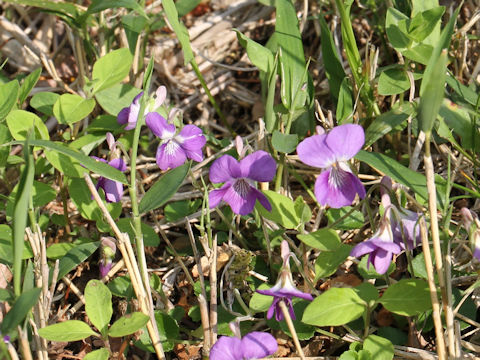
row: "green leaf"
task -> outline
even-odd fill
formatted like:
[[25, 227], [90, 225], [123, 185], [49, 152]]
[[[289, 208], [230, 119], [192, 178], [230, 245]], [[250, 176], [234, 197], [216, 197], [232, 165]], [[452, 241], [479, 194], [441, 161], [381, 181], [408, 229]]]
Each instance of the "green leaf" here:
[[364, 341], [363, 345], [363, 349], [369, 351], [373, 359], [378, 360], [392, 360], [394, 356], [394, 347], [392, 343], [388, 340], [379, 336], [373, 335], [369, 335]]
[[36, 115], [30, 112], [22, 110], [12, 110], [8, 115], [6, 119], [7, 125], [12, 135], [15, 140], [25, 140], [30, 129], [34, 128], [35, 132], [35, 138], [45, 139], [49, 140], [49, 133], [47, 128], [41, 119]]
[[[257, 292], [254, 292], [250, 300], [249, 304], [249, 308], [255, 312], [255, 313], [260, 312], [264, 312], [268, 310], [271, 305], [273, 301], [273, 297], [271, 296], [261, 294]], [[266, 284], [262, 284], [256, 289], [259, 290], [267, 290], [271, 288], [272, 286]]]
[[147, 16], [143, 8], [137, 1], [133, 0], [93, 0], [88, 8], [87, 14], [91, 14], [99, 12], [108, 9], [112, 9], [122, 7], [133, 10], [147, 18]]
[[338, 96], [338, 100], [336, 110], [336, 115], [338, 123], [341, 124], [351, 117], [353, 113], [353, 91], [350, 83], [348, 77], [346, 77], [342, 80]]
[[[2, 168], [6, 166], [9, 156], [11, 148], [10, 144], [5, 146], [0, 146], [0, 168]], [[0, 124], [0, 145], [6, 144], [7, 143], [11, 141], [12, 139], [10, 132], [8, 128], [5, 124]]]
[[140, 213], [144, 213], [158, 208], [164, 204], [175, 194], [187, 175], [191, 164], [188, 162], [183, 165], [167, 172], [148, 190], [140, 201], [139, 208]]
[[75, 247], [76, 245], [72, 243], [58, 243], [50, 245], [47, 249], [47, 258], [50, 259], [59, 259], [66, 255], [66, 253]]
[[109, 323], [113, 313], [112, 302], [112, 295], [108, 287], [99, 280], [90, 280], [87, 284], [84, 294], [85, 298], [85, 310], [91, 322], [101, 333], [105, 337], [107, 333]]
[[426, 44], [419, 44], [403, 51], [402, 52], [403, 55], [409, 59], [420, 63], [424, 65], [427, 65], [432, 55], [433, 49], [434, 48], [430, 45]]
[[4, 0], [7, 2], [16, 4], [21, 5], [32, 6], [51, 11], [55, 13], [59, 13], [61, 14], [68, 15], [71, 17], [76, 17], [81, 10], [80, 5], [75, 4], [68, 2], [61, 2], [45, 0]]
[[307, 223], [311, 220], [312, 216], [312, 213], [310, 207], [305, 202], [302, 196], [298, 196], [295, 200], [294, 204], [296, 213], [302, 223]]
[[27, 218], [29, 203], [31, 196], [31, 189], [33, 184], [35, 169], [33, 154], [29, 146], [31, 139], [31, 134], [30, 132], [27, 139], [23, 144], [23, 150], [25, 162], [25, 166], [22, 172], [15, 200], [13, 224], [13, 275], [15, 295], [19, 297], [21, 290], [22, 262], [22, 258], [24, 250], [24, 245], [25, 229], [27, 225]]
[[184, 57], [184, 64], [187, 65], [195, 57], [191, 48], [189, 34], [187, 29], [184, 24], [179, 21], [178, 17], [178, 13], [173, 0], [163, 0], [162, 3], [166, 16], [180, 43], [183, 51]]
[[[446, 76], [447, 56], [447, 52], [445, 49], [434, 63], [430, 63], [425, 71], [424, 77], [422, 81], [419, 111], [419, 127], [426, 133], [432, 132], [431, 131], [443, 101], [445, 88], [444, 88]], [[432, 66], [431, 71], [427, 71], [429, 66]]]
[[112, 337], [120, 337], [128, 335], [134, 333], [147, 324], [149, 317], [141, 312], [136, 312], [122, 317], [116, 321], [114, 323], [108, 331], [108, 335]]
[[[141, 228], [142, 232], [145, 246], [159, 246], [160, 240], [157, 234], [153, 228], [147, 224], [141, 222]], [[117, 221], [118, 228], [123, 232], [128, 233], [130, 239], [134, 239], [135, 235], [132, 223], [130, 218], [122, 218]], [[113, 230], [112, 233], [113, 236]]]
[[307, 92], [303, 88], [307, 81], [306, 70], [306, 65], [301, 34], [299, 30], [297, 14], [295, 8], [290, 0], [276, 0], [275, 4], [276, 8], [276, 13], [275, 36], [279, 47], [281, 47], [280, 58], [280, 66], [282, 82], [281, 85], [281, 97], [283, 105], [288, 109], [292, 110], [303, 106], [307, 97]]
[[464, 85], [458, 80], [453, 76], [449, 75], [447, 75], [446, 82], [448, 85], [450, 87], [464, 100], [468, 102], [470, 104], [474, 106], [478, 105], [477, 104], [478, 94], [472, 89], [471, 88]]
[[41, 288], [34, 288], [23, 292], [17, 299], [11, 308], [4, 317], [0, 328], [2, 334], [8, 334], [16, 329], [17, 325], [20, 325], [35, 304], [36, 304], [41, 292]]
[[465, 149], [479, 151], [480, 149], [479, 135], [478, 128], [472, 120], [466, 108], [463, 107], [454, 103], [449, 100], [445, 99], [439, 111], [439, 116], [445, 120], [446, 125], [456, 134], [461, 137], [461, 146]]
[[15, 105], [16, 104], [20, 88], [17, 80], [14, 80], [4, 84], [0, 84], [0, 120], [3, 120], [10, 112]]
[[311, 247], [323, 251], [334, 251], [340, 247], [341, 242], [337, 232], [331, 229], [321, 229], [312, 233], [306, 234], [298, 234], [297, 236], [302, 242]]
[[340, 246], [334, 251], [324, 251], [320, 253], [315, 262], [315, 280], [327, 277], [335, 273], [337, 269], [347, 258], [349, 256], [352, 249], [352, 246], [344, 244], [340, 244]]
[[46, 339], [51, 341], [64, 342], [76, 341], [84, 339], [90, 336], [100, 336], [91, 329], [89, 325], [82, 321], [76, 320], [69, 320], [61, 323], [54, 324], [38, 330], [40, 336]]
[[337, 50], [333, 37], [323, 16], [319, 16], [319, 19], [321, 31], [321, 45], [323, 61], [324, 66], [330, 89], [330, 93], [335, 103], [338, 103], [340, 88], [343, 80], [346, 76], [339, 56]]
[[[336, 224], [332, 229], [341, 230], [345, 230], [358, 229], [363, 226], [365, 221], [363, 213], [357, 210], [352, 211], [352, 207], [346, 206], [339, 209], [332, 208], [328, 209], [326, 214], [329, 222], [329, 227], [332, 227], [335, 222]], [[349, 214], [347, 217], [347, 212]]]
[[431, 130], [444, 96], [444, 87], [446, 76], [447, 53], [446, 51], [449, 47], [451, 39], [460, 8], [459, 5], [440, 35], [440, 39], [434, 48], [427, 66], [425, 69], [420, 89], [420, 105], [419, 114], [420, 128], [425, 132]]
[[409, 47], [412, 43], [412, 39], [408, 35], [407, 25], [408, 17], [393, 7], [389, 7], [387, 11], [385, 23], [386, 32], [388, 39], [390, 43], [396, 50], [401, 51]]
[[272, 135], [272, 146], [278, 151], [287, 154], [293, 152], [296, 148], [298, 144], [298, 134], [284, 134], [277, 130], [275, 130]]
[[118, 276], [107, 284], [107, 285], [109, 289], [113, 294], [114, 295], [119, 297], [132, 298], [134, 295], [134, 291], [131, 282], [130, 278], [127, 276]]
[[130, 106], [135, 96], [139, 94], [142, 91], [140, 89], [136, 88], [129, 84], [117, 84], [109, 88], [96, 93], [95, 97], [101, 107], [108, 113], [112, 115], [117, 116], [120, 111], [125, 107]]
[[99, 242], [91, 242], [79, 245], [67, 252], [65, 256], [60, 260], [59, 264], [59, 268], [58, 279], [62, 278], [72, 270], [74, 269], [96, 251], [100, 244]]
[[84, 360], [108, 360], [110, 356], [109, 350], [105, 348], [101, 348], [101, 349], [93, 351], [87, 354], [83, 359]]
[[168, 222], [173, 222], [182, 219], [187, 216], [194, 213], [198, 209], [202, 202], [201, 198], [194, 201], [186, 200], [172, 202], [164, 206], [164, 214]]
[[364, 147], [368, 147], [385, 135], [393, 131], [399, 131], [403, 129], [406, 125], [409, 116], [412, 116], [414, 113], [414, 108], [411, 103], [405, 103], [400, 106], [380, 115], [381, 116], [376, 117], [370, 125], [365, 132], [365, 143]]
[[52, 116], [54, 115], [53, 111], [53, 107], [56, 102], [60, 96], [59, 94], [50, 92], [39, 92], [32, 96], [30, 101], [30, 105], [35, 109], [41, 112], [46, 115]]
[[[128, 75], [133, 59], [133, 57], [128, 48], [121, 48], [113, 51], [98, 59], [93, 66], [92, 75], [92, 83], [93, 85], [92, 94], [95, 94], [112, 86], [120, 82]], [[114, 1], [117, 3], [120, 1]]]
[[398, 282], [388, 287], [388, 288], [380, 299], [379, 302], [388, 310], [399, 315], [408, 316], [413, 316], [418, 315], [426, 311], [431, 309], [430, 291], [429, 290], [428, 284], [425, 280], [419, 279], [403, 279]]
[[389, 95], [400, 94], [411, 88], [410, 87], [410, 82], [406, 72], [402, 69], [396, 68], [392, 68], [394, 69], [389, 69], [382, 72], [379, 77], [377, 90], [380, 95]]
[[250, 60], [260, 71], [267, 73], [271, 73], [273, 68], [274, 60], [274, 55], [269, 49], [250, 39], [246, 36], [236, 29], [232, 29], [237, 33], [237, 38], [241, 46], [245, 49]]
[[109, 179], [113, 180], [118, 181], [124, 184], [128, 184], [125, 175], [120, 171], [107, 164], [93, 159], [76, 150], [72, 149], [67, 146], [63, 145], [62, 143], [42, 140], [33, 140], [28, 144], [35, 146], [43, 147], [49, 150], [55, 151], [68, 156], [76, 160], [81, 164], [87, 169]]
[[331, 288], [313, 300], [307, 307], [304, 313], [302, 320], [305, 323], [317, 326], [337, 326], [345, 324], [358, 318], [363, 314], [366, 306], [365, 302], [361, 299], [353, 289], [349, 288]]
[[363, 300], [371, 307], [378, 300], [379, 296], [378, 290], [376, 289], [374, 285], [368, 282], [364, 282], [354, 288], [353, 288], [362, 299]]
[[357, 159], [366, 163], [375, 169], [389, 176], [394, 180], [408, 187], [426, 201], [428, 198], [428, 193], [426, 187], [426, 180], [425, 176], [406, 167], [399, 163], [395, 160], [383, 154], [378, 153], [368, 152], [362, 150], [354, 157]]
[[[414, 40], [419, 43], [426, 39], [434, 30], [441, 19], [443, 14], [445, 11], [445, 7], [441, 6], [437, 6], [428, 10], [415, 14], [411, 20], [408, 25], [409, 36]], [[438, 38], [438, 32], [437, 35]]]
[[64, 124], [70, 126], [75, 123], [82, 120], [92, 112], [96, 104], [95, 99], [86, 99], [78, 95], [74, 94], [62, 94], [57, 100], [54, 105], [53, 110], [54, 115], [57, 119], [60, 124]]
[[285, 196], [270, 190], [266, 190], [262, 192], [267, 198], [272, 206], [272, 210], [270, 211], [267, 210], [257, 202], [256, 207], [255, 207], [262, 216], [269, 220], [271, 220], [284, 227], [288, 229], [292, 229], [297, 227], [300, 223], [300, 220], [296, 212], [294, 202], [289, 198]]
[[19, 104], [23, 104], [23, 103], [29, 94], [32, 89], [33, 89], [37, 82], [40, 77], [42, 69], [41, 67], [40, 67], [30, 73], [23, 81], [22, 85], [20, 86], [18, 100]]

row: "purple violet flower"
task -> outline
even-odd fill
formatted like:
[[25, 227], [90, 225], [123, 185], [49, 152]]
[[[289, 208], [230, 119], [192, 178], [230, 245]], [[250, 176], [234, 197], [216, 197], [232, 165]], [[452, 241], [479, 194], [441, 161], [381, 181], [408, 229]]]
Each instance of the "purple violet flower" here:
[[146, 124], [155, 135], [160, 137], [161, 141], [157, 149], [156, 158], [156, 162], [161, 170], [166, 170], [169, 168], [175, 168], [185, 163], [187, 158], [199, 162], [203, 160], [203, 154], [202, 149], [206, 143], [206, 139], [201, 129], [194, 125], [185, 125], [178, 134], [174, 124], [168, 124], [166, 118], [155, 112], [151, 112], [146, 115]]
[[264, 151], [260, 150], [252, 153], [239, 161], [229, 155], [224, 155], [216, 160], [210, 168], [209, 176], [211, 183], [225, 183], [221, 188], [213, 190], [209, 195], [209, 201], [210, 209], [218, 206], [222, 200], [228, 203], [234, 213], [241, 215], [246, 215], [253, 211], [257, 199], [263, 207], [270, 211], [272, 207], [265, 195], [256, 188], [255, 182], [269, 182], [274, 179], [276, 168], [276, 163], [272, 156]]
[[[130, 106], [124, 108], [119, 112], [117, 116], [117, 120], [119, 124], [127, 124], [125, 130], [135, 129], [140, 109], [140, 99], [143, 95], [143, 91], [134, 97]], [[162, 105], [166, 98], [166, 90], [165, 86], [161, 86], [156, 90], [155, 97], [150, 98], [145, 109], [144, 116], [149, 113], [154, 111]]]
[[328, 205], [333, 208], [340, 208], [344, 206], [351, 205], [357, 193], [361, 199], [365, 197], [366, 193], [363, 185], [357, 176], [353, 174], [347, 162], [359, 152], [364, 143], [364, 130], [360, 125], [350, 124], [344, 124], [336, 127], [326, 134], [314, 135], [305, 139], [298, 145], [297, 150], [298, 155], [301, 161], [308, 165], [324, 169], [317, 178], [314, 191], [318, 201], [322, 205]]
[[289, 263], [289, 259], [292, 255], [287, 241], [283, 240], [281, 244], [281, 254], [283, 261], [283, 265], [276, 283], [272, 288], [265, 290], [257, 290], [255, 291], [261, 294], [275, 297], [267, 313], [267, 319], [273, 318], [272, 317], [275, 312], [275, 317], [277, 321], [281, 321], [285, 318], [280, 306], [279, 302], [283, 300], [289, 309], [290, 317], [294, 320], [296, 319], [293, 307], [292, 298], [295, 297], [302, 298], [306, 300], [312, 301], [313, 299], [312, 295], [307, 293], [302, 292], [295, 287], [292, 276]]
[[3, 340], [5, 344], [8, 344], [10, 342], [11, 338], [9, 335], [5, 335], [4, 337], [3, 335]]
[[[97, 190], [102, 187], [105, 193], [105, 197], [107, 202], [119, 202], [123, 193], [123, 184], [120, 182], [108, 179], [103, 177], [99, 177], [96, 186]], [[125, 172], [127, 168], [125, 163], [122, 159], [118, 158], [112, 160], [108, 162], [104, 159], [93, 156], [92, 157], [97, 160], [106, 163], [120, 171]]]
[[273, 354], [277, 351], [278, 345], [274, 337], [268, 333], [255, 331], [247, 334], [242, 338], [225, 336], [221, 336], [211, 349], [209, 357], [210, 360], [247, 360], [260, 359]]
[[393, 254], [397, 254], [401, 252], [402, 248], [394, 239], [390, 222], [390, 216], [389, 218], [390, 209], [386, 209], [385, 213], [380, 222], [378, 230], [369, 239], [358, 244], [352, 249], [350, 255], [356, 257], [360, 257], [366, 254], [369, 254], [367, 265], [368, 269], [371, 263], [375, 268], [376, 272], [380, 274], [386, 274], [392, 260]]

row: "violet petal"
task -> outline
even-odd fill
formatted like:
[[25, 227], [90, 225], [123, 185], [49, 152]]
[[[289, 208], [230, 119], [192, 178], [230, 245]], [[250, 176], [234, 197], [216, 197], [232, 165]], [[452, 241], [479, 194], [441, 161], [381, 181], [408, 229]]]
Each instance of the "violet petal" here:
[[321, 135], [314, 135], [307, 138], [298, 144], [297, 149], [297, 153], [301, 161], [306, 164], [310, 166], [321, 168], [326, 168], [332, 165], [336, 160], [335, 155], [331, 149], [327, 145], [325, 141], [327, 134], [323, 134]]
[[347, 161], [356, 155], [361, 149], [365, 141], [364, 129], [360, 125], [352, 124], [345, 124], [333, 128], [327, 135], [325, 142], [334, 154], [337, 161]]
[[210, 208], [214, 208], [218, 206], [222, 200], [226, 192], [232, 184], [228, 183], [224, 184], [221, 188], [217, 189], [214, 190], [209, 193], [209, 206]]
[[243, 360], [242, 349], [242, 344], [241, 339], [235, 337], [221, 336], [213, 346], [210, 351], [209, 358], [211, 360]]
[[263, 182], [268, 182], [274, 179], [276, 168], [276, 163], [272, 156], [264, 151], [260, 150], [248, 155], [240, 161], [240, 168], [242, 176], [256, 181]]
[[225, 182], [231, 179], [241, 177], [241, 174], [239, 162], [236, 159], [229, 155], [224, 155], [214, 161], [210, 168], [209, 175], [210, 181], [213, 183], [220, 183]]
[[194, 125], [185, 125], [176, 137], [177, 142], [179, 142], [184, 149], [189, 150], [197, 150], [202, 148], [206, 143], [206, 139], [204, 135], [202, 130], [198, 127]]
[[175, 133], [175, 126], [172, 124], [168, 124], [166, 120], [163, 116], [156, 112], [149, 112], [146, 116], [145, 121], [148, 128], [158, 137], [162, 139], [166, 139], [172, 137]]
[[386, 251], [382, 249], [378, 248], [380, 249], [377, 249], [374, 255], [373, 262], [375, 269], [378, 274], [385, 274], [387, 271], [392, 261], [392, 252]]
[[233, 212], [240, 215], [246, 215], [250, 213], [253, 209], [257, 198], [255, 193], [250, 185], [246, 184], [240, 186], [236, 184], [239, 181], [246, 183], [242, 178], [230, 186], [224, 195], [223, 200], [229, 204]]
[[328, 205], [333, 208], [339, 208], [350, 205], [352, 204], [358, 191], [359, 190], [363, 190], [358, 196], [365, 196], [365, 191], [359, 179], [353, 174], [340, 168], [331, 168], [322, 172], [317, 178], [315, 185], [315, 194], [320, 204], [324, 205]]
[[252, 332], [247, 334], [243, 337], [241, 341], [241, 345], [243, 350], [243, 359], [260, 359], [269, 356], [273, 354], [277, 351], [278, 347], [277, 341], [275, 339], [271, 334], [263, 332]]

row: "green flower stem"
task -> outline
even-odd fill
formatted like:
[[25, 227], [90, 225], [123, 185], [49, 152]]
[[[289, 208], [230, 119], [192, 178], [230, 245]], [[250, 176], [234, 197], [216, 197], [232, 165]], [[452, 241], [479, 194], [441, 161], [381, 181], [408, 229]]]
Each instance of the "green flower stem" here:
[[289, 311], [283, 299], [279, 303], [282, 312], [284, 316], [285, 320], [290, 332], [292, 337], [299, 356], [300, 356], [301, 360], [306, 360], [305, 356], [301, 347], [298, 336], [295, 329], [293, 322], [290, 316]]

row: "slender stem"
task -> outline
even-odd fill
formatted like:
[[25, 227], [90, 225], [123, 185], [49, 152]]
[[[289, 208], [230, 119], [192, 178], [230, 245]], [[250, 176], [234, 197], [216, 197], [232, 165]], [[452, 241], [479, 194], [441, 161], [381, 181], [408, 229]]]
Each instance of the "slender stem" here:
[[446, 360], [446, 355], [445, 340], [443, 336], [443, 329], [440, 312], [440, 306], [437, 294], [437, 289], [435, 284], [432, 260], [428, 241], [427, 230], [425, 220], [422, 216], [419, 223], [422, 242], [422, 247], [424, 254], [427, 275], [433, 312], [433, 317], [437, 346], [437, 351], [439, 360]]
[[297, 350], [298, 354], [302, 360], [306, 359], [300, 344], [299, 339], [297, 334], [287, 306], [284, 301], [285, 300], [280, 300], [279, 304], [287, 325], [292, 336], [295, 346]]
[[453, 318], [453, 313], [447, 292], [445, 281], [445, 277], [439, 232], [437, 207], [436, 188], [434, 177], [435, 176], [433, 163], [431, 155], [430, 141], [431, 139], [431, 132], [426, 132], [424, 161], [425, 167], [425, 172], [427, 180], [427, 189], [429, 197], [429, 207], [432, 238], [436, 264], [435, 264], [442, 296], [442, 300], [447, 322], [447, 327], [448, 349], [450, 357], [455, 357], [455, 342]]

